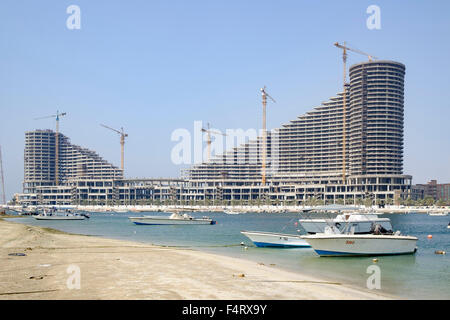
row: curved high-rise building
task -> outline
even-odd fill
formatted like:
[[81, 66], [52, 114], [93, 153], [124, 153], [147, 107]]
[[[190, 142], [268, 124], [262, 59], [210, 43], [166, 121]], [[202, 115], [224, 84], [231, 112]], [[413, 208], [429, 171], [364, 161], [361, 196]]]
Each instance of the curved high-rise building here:
[[[344, 111], [343, 94], [342, 92], [288, 123], [271, 132], [268, 147], [269, 161], [276, 162], [275, 168], [267, 176], [269, 190], [261, 184], [260, 138], [218, 156], [207, 162], [192, 166], [186, 173], [186, 179], [199, 185], [202, 182], [234, 188], [227, 199], [239, 198], [237, 188], [243, 184], [262, 187], [259, 195], [241, 193], [241, 199], [252, 199], [267, 191], [280, 200], [279, 190], [285, 190], [284, 199], [302, 201], [311, 196], [334, 202], [337, 198], [354, 200], [372, 196], [383, 201], [395, 198], [395, 194], [408, 194], [411, 176], [403, 175], [404, 76], [406, 67], [401, 63], [391, 61], [379, 60], [359, 63], [351, 66], [349, 71], [350, 81], [346, 86], [346, 102]], [[251, 150], [255, 150], [256, 157], [251, 157]]]
[[350, 172], [353, 175], [380, 174], [402, 174], [403, 166], [403, 130], [404, 108], [404, 84], [405, 66], [401, 63], [390, 61], [370, 61], [350, 66], [350, 101], [348, 129]]

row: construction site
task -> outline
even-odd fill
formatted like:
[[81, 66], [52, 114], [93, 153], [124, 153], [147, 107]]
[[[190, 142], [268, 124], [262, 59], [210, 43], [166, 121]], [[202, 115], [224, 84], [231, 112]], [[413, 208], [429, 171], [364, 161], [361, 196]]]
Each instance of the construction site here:
[[[116, 167], [99, 156], [96, 152], [71, 144], [69, 138], [59, 132], [59, 121], [67, 113], [58, 113], [44, 118], [53, 117], [56, 121], [56, 130], [36, 130], [25, 133], [24, 168], [23, 192], [15, 196], [16, 202], [22, 205], [90, 205], [169, 204], [252, 205], [260, 203], [269, 204], [300, 205], [312, 200], [324, 203], [360, 204], [369, 198], [375, 203], [393, 204], [400, 199], [406, 199], [411, 193], [412, 176], [403, 174], [404, 87], [405, 67], [402, 63], [386, 60], [379, 60], [373, 56], [336, 42], [334, 46], [342, 51], [343, 73], [342, 90], [324, 102], [278, 128], [268, 131], [266, 127], [266, 106], [277, 101], [270, 96], [266, 87], [261, 88], [262, 122], [262, 134], [253, 140], [220, 154], [211, 155], [211, 134], [220, 134], [209, 127], [201, 129], [206, 138], [208, 158], [203, 162], [195, 164], [183, 172], [180, 178], [152, 179], [126, 179], [124, 175], [124, 150], [125, 140], [128, 136], [122, 128], [118, 130], [102, 124], [105, 128], [114, 132], [120, 136], [121, 156], [121, 168]], [[347, 73], [347, 55], [349, 51], [367, 56], [368, 60], [351, 66]]]

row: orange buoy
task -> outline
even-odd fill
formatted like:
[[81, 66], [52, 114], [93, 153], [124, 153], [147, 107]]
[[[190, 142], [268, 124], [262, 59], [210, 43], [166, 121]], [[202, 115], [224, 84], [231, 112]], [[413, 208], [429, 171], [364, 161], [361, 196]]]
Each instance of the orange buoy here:
[[428, 239], [432, 239], [432, 235], [428, 235], [427, 237]]

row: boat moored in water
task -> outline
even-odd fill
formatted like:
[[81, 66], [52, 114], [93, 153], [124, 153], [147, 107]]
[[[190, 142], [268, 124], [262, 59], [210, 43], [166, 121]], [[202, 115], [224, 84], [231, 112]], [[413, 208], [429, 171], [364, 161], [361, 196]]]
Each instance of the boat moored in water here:
[[212, 225], [217, 223], [209, 217], [195, 218], [187, 214], [173, 213], [169, 217], [165, 216], [153, 216], [133, 217], [129, 217], [130, 220], [137, 225]]
[[241, 231], [242, 234], [246, 236], [258, 247], [298, 248], [304, 248], [311, 247], [308, 242], [300, 237], [300, 235], [286, 234], [269, 232], [255, 231]]
[[34, 215], [33, 218], [37, 220], [59, 220], [57, 221], [66, 220], [83, 220], [88, 219], [90, 218], [88, 214], [76, 212], [73, 212], [69, 210], [63, 211], [49, 210], [51, 211], [44, 210], [44, 212], [37, 215]]
[[440, 211], [442, 212], [428, 212], [428, 215], [431, 216], [447, 216], [448, 214], [448, 212], [444, 212]]
[[306, 235], [300, 237], [308, 242], [319, 256], [367, 256], [413, 254], [417, 249], [416, 245], [418, 238], [411, 236], [400, 235], [400, 232], [385, 234], [381, 233], [363, 234], [341, 233], [337, 228], [331, 227], [327, 227], [323, 233], [317, 233], [313, 235]]

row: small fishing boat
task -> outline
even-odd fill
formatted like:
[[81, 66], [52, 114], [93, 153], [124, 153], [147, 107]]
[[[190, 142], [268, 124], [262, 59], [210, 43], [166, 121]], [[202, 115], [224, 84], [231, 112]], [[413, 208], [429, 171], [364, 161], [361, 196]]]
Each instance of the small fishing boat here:
[[363, 234], [341, 233], [337, 228], [328, 226], [323, 233], [317, 233], [313, 235], [306, 235], [300, 237], [308, 242], [319, 256], [355, 256], [392, 255], [411, 254], [415, 253], [417, 249], [416, 245], [418, 240], [417, 237], [401, 235], [399, 231], [393, 234], [392, 233], [386, 234], [381, 233], [373, 234]]
[[209, 217], [195, 218], [187, 214], [182, 214], [175, 212], [170, 215], [169, 217], [165, 216], [154, 216], [132, 217], [128, 218], [137, 225], [212, 225], [217, 223]]
[[226, 214], [235, 215], [239, 214], [244, 213], [243, 211], [239, 211], [231, 209], [227, 209], [223, 211]]
[[268, 232], [256, 231], [241, 231], [241, 233], [247, 237], [258, 247], [271, 247], [294, 248], [302, 248], [311, 247], [306, 240], [302, 239], [299, 235]]
[[428, 215], [431, 216], [447, 216], [448, 214], [448, 212], [428, 212]]
[[90, 218], [88, 214], [83, 213], [73, 212], [69, 210], [65, 211], [48, 211], [44, 210], [44, 212], [40, 214], [33, 216], [35, 220], [59, 220], [57, 221], [66, 220], [83, 220], [88, 219]]

